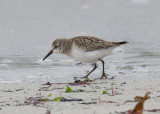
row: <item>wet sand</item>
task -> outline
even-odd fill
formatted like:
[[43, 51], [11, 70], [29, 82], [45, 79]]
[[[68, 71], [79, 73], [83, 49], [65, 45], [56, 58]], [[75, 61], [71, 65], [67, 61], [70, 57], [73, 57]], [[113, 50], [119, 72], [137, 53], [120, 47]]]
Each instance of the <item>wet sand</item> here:
[[[48, 81], [55, 82], [72, 80], [72, 77], [85, 75], [85, 73], [91, 69], [91, 64], [75, 65], [80, 62], [73, 60], [66, 56], [58, 54], [51, 55], [45, 62], [42, 62], [43, 57], [47, 54], [51, 47], [53, 40], [60, 38], [69, 38], [81, 35], [89, 35], [98, 37], [108, 41], [126, 41], [131, 42], [126, 45], [122, 46], [108, 57], [104, 58], [105, 62], [106, 73], [110, 75], [116, 75], [120, 72], [128, 73], [125, 75], [120, 75], [121, 77], [140, 78], [160, 77], [160, 72], [159, 68], [160, 64], [160, 49], [159, 45], [160, 39], [160, 25], [159, 6], [159, 0], [129, 0], [117, 1], [119, 0], [111, 1], [107, 0], [79, 1], [69, 0], [67, 3], [65, 0], [59, 1], [58, 0], [45, 2], [42, 0], [36, 0], [20, 1], [16, 0], [12, 1], [6, 0], [0, 4], [0, 53], [0, 83], [44, 83]], [[101, 70], [101, 63], [97, 72], [94, 72], [93, 77], [99, 77]], [[122, 67], [128, 67], [128, 66], [133, 68], [130, 70], [122, 70]], [[65, 71], [65, 76], [62, 71]]]

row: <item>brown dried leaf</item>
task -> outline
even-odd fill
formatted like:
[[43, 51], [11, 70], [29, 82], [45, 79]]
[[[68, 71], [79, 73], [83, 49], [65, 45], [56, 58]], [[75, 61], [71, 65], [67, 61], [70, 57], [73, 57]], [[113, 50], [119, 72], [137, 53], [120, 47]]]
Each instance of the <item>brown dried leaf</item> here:
[[147, 96], [151, 93], [149, 92], [147, 92], [141, 101], [138, 102], [133, 111], [133, 113], [137, 113], [138, 112], [140, 114], [144, 113], [143, 112], [143, 104], [145, 100], [149, 99], [149, 96]]
[[139, 101], [143, 99], [144, 98], [140, 96], [136, 96], [134, 99], [135, 101]]
[[152, 93], [148, 91], [143, 98], [144, 101], [150, 98], [148, 95]]
[[124, 103], [132, 102], [134, 101], [128, 100], [127, 99]]

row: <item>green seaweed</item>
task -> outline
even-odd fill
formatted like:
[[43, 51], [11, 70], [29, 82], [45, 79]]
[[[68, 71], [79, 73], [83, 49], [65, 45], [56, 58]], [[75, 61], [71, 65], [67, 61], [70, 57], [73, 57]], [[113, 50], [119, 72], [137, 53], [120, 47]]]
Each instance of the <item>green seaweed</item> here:
[[54, 101], [58, 101], [62, 99], [61, 97], [57, 97], [52, 100]]
[[73, 92], [73, 91], [68, 85], [65, 91], [67, 93]]
[[107, 94], [107, 92], [105, 91], [103, 91], [103, 94]]
[[51, 94], [50, 94], [46, 97], [51, 97], [53, 95]]

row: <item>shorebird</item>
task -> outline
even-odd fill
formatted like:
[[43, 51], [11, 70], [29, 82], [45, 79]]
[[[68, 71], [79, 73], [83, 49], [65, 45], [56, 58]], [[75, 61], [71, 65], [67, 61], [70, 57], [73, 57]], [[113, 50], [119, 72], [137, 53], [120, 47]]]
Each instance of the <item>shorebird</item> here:
[[63, 38], [57, 39], [52, 43], [52, 48], [50, 52], [44, 57], [43, 61], [49, 56], [53, 53], [57, 53], [64, 54], [78, 61], [88, 63], [92, 63], [94, 64], [94, 68], [85, 76], [84, 77], [84, 78], [88, 78], [88, 77], [97, 67], [96, 62], [101, 60], [103, 68], [102, 75], [100, 78], [107, 78], [107, 76], [104, 69], [105, 69], [104, 66], [105, 62], [102, 59], [106, 56], [110, 54], [116, 47], [121, 45], [124, 44], [128, 43], [127, 41], [117, 42], [109, 42], [96, 37], [90, 36], [78, 36], [76, 37], [75, 37], [68, 39]]

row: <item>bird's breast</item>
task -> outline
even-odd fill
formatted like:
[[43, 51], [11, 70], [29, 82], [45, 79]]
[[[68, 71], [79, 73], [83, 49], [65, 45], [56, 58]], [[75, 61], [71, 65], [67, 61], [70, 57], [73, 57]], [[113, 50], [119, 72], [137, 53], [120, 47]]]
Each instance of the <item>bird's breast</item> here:
[[102, 59], [110, 53], [113, 49], [106, 49], [91, 51], [87, 51], [87, 52], [84, 50], [75, 45], [72, 46], [74, 47], [72, 47], [70, 55], [67, 55], [70, 57], [78, 61], [83, 62], [89, 63], [93, 63], [98, 61], [98, 59]]

